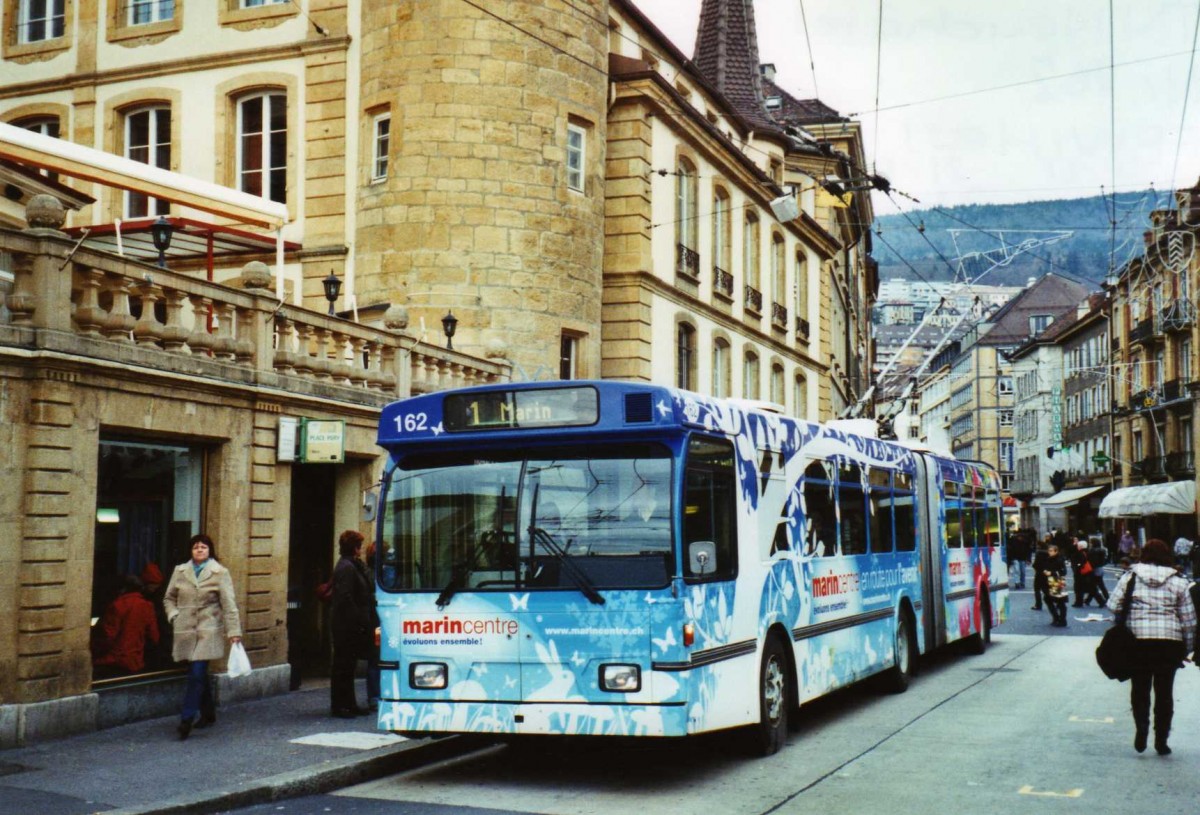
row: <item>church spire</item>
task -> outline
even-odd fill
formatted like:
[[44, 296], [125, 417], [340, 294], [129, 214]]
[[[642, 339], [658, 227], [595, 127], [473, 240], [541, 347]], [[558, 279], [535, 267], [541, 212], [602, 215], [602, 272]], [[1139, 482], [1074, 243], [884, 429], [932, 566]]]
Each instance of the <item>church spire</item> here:
[[774, 126], [765, 109], [753, 6], [753, 0], [703, 0], [693, 61], [700, 73], [709, 81], [745, 116], [752, 122], [759, 125]]

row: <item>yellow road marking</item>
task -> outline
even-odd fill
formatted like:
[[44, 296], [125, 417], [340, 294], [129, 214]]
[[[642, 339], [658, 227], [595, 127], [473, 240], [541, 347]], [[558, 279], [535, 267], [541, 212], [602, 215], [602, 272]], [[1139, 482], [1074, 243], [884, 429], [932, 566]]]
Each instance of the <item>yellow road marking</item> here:
[[1065, 792], [1043, 791], [1035, 791], [1031, 785], [1024, 785], [1018, 792], [1022, 795], [1027, 795], [1045, 797], [1074, 798], [1078, 798], [1082, 796], [1084, 790], [1082, 788], [1072, 789]]
[[1092, 723], [1114, 724], [1114, 717], [1092, 718], [1086, 718], [1073, 715], [1069, 717], [1069, 722]]

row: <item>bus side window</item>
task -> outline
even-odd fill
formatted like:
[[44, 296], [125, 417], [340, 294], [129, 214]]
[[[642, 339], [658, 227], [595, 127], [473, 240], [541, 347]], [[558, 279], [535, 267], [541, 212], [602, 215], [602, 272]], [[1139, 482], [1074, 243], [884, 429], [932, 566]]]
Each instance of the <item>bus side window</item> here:
[[983, 520], [981, 514], [981, 500], [975, 498], [971, 486], [962, 485], [962, 507], [961, 522], [963, 542], [964, 547], [972, 548], [977, 546], [977, 524]]
[[726, 440], [694, 435], [689, 441], [685, 478], [684, 515], [683, 520], [684, 546], [683, 557], [684, 577], [691, 581], [731, 579], [737, 572], [736, 539], [735, 529], [737, 480], [733, 446]]
[[875, 553], [891, 553], [893, 546], [893, 498], [886, 471], [873, 470], [871, 474], [870, 511], [870, 552]]
[[829, 557], [837, 555], [837, 537], [836, 516], [831, 475], [826, 471], [824, 462], [814, 460], [806, 469], [803, 481], [805, 516], [805, 544], [804, 553], [810, 556]]
[[961, 548], [962, 544], [961, 529], [962, 515], [960, 489], [957, 483], [946, 481], [944, 485], [945, 503], [945, 536], [947, 548]]
[[838, 493], [840, 538], [842, 555], [847, 556], [861, 555], [867, 553], [867, 538], [866, 507], [862, 484], [862, 476], [860, 466], [852, 462], [843, 462], [839, 469]]

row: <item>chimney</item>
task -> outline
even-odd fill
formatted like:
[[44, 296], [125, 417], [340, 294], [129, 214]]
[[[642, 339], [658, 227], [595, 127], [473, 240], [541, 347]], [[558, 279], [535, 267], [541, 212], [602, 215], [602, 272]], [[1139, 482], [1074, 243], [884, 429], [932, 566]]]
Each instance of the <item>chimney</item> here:
[[769, 82], [774, 82], [776, 71], [776, 66], [772, 63], [763, 63], [759, 65], [761, 76]]

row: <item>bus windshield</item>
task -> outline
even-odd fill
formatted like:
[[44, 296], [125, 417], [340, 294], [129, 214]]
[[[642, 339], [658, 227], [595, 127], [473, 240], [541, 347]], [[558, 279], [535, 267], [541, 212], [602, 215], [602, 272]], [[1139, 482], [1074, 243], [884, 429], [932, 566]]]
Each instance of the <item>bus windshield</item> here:
[[671, 521], [671, 459], [667, 448], [648, 444], [614, 444], [584, 448], [512, 451], [508, 453], [421, 453], [401, 457], [386, 486], [383, 508], [379, 584], [388, 591], [441, 591], [442, 604], [461, 591], [553, 588], [581, 590], [594, 600], [594, 589], [665, 586], [675, 571]]

